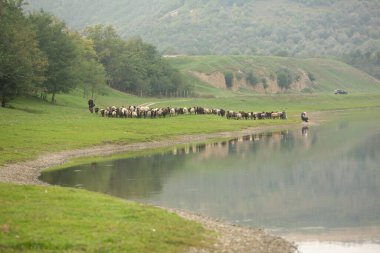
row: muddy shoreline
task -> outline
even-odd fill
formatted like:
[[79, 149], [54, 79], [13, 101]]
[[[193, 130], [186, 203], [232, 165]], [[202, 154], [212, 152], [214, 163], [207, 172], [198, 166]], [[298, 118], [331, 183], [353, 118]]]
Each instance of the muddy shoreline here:
[[[125, 145], [110, 144], [90, 147], [83, 149], [44, 154], [34, 160], [10, 164], [0, 167], [0, 182], [26, 185], [48, 185], [38, 179], [42, 170], [52, 167], [61, 165], [73, 158], [95, 156], [99, 155], [103, 156], [147, 149], [162, 148], [178, 145], [206, 141], [219, 138], [235, 138], [262, 132], [280, 130], [285, 128], [300, 127], [298, 123], [297, 125], [254, 127], [235, 132], [223, 132], [207, 134], [179, 136], [171, 139], [141, 143], [136, 143]], [[163, 208], [171, 212], [174, 212], [186, 219], [192, 220], [202, 224], [206, 228], [216, 232], [218, 236], [216, 243], [209, 248], [205, 249], [190, 249], [188, 253], [212, 253], [216, 252], [231, 253], [246, 253], [250, 252], [265, 253], [286, 253], [297, 252], [297, 247], [292, 243], [280, 237], [268, 234], [262, 229], [247, 228], [234, 225], [224, 221], [216, 220], [196, 214], [181, 210], [176, 210]]]

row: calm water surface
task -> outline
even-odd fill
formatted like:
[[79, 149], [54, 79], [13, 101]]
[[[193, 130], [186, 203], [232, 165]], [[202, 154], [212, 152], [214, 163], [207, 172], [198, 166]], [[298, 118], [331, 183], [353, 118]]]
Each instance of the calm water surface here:
[[240, 225], [263, 228], [297, 242], [302, 253], [322, 252], [347, 253], [369, 253], [380, 252], [380, 114], [374, 111], [366, 112], [351, 111], [334, 115], [335, 119], [319, 126], [300, 125], [298, 129], [251, 135], [241, 138], [217, 143], [189, 146], [147, 156], [116, 160], [74, 167], [59, 171], [44, 173], [41, 179], [52, 184], [84, 188], [89, 190], [102, 192], [119, 197], [162, 206], [178, 208], [201, 213], [210, 217], [221, 218]]

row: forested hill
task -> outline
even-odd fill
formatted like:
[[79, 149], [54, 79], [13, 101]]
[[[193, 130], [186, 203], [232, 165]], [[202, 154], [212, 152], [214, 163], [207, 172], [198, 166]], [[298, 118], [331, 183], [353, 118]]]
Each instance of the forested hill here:
[[29, 9], [44, 9], [51, 12], [66, 21], [68, 25], [80, 29], [93, 24], [110, 24], [114, 25], [122, 37], [141, 36], [143, 40], [153, 44], [164, 54], [247, 54], [290, 56], [335, 56], [374, 75], [380, 76], [380, 1], [376, 0], [158, 0], [154, 1], [148, 0], [57, 0], [53, 1], [39, 0], [27, 0], [30, 4]]

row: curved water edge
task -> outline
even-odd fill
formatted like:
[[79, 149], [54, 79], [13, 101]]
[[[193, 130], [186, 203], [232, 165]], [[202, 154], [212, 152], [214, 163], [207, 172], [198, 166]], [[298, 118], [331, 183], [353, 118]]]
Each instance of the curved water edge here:
[[[65, 163], [70, 159], [78, 157], [82, 157], [100, 155], [110, 155], [119, 153], [150, 149], [168, 147], [175, 145], [181, 145], [191, 142], [204, 142], [213, 139], [224, 139], [259, 132], [270, 129], [273, 130], [283, 128], [283, 126], [267, 126], [265, 127], [256, 127], [234, 132], [223, 132], [193, 136], [182, 136], [167, 140], [147, 143], [138, 143], [127, 145], [105, 145], [79, 150], [67, 151], [44, 155], [40, 157], [36, 160], [6, 165], [0, 169], [0, 182], [20, 184], [40, 185], [44, 185], [48, 184], [38, 179], [40, 172], [50, 167], [60, 165]], [[214, 252], [228, 251], [229, 252], [248, 252], [254, 248], [258, 252], [267, 252], [268, 250], [272, 252], [293, 252], [297, 249], [293, 244], [277, 236], [270, 235], [259, 229], [249, 229], [216, 220], [186, 212], [176, 209], [176, 213], [187, 219], [193, 220], [202, 223], [205, 227], [218, 232], [218, 244]], [[202, 249], [200, 252], [206, 253], [208, 250]], [[198, 252], [197, 250], [191, 249], [192, 253]]]
[[[357, 252], [369, 252], [365, 248], [371, 244], [379, 247], [380, 202], [376, 199], [380, 191], [379, 158], [380, 142], [379, 117], [374, 114], [343, 112], [338, 119], [319, 127], [304, 125], [296, 130], [280, 130], [269, 133], [258, 133], [247, 135], [221, 142], [182, 147], [163, 154], [156, 154], [103, 163], [94, 163], [82, 168], [73, 168], [58, 172], [60, 182], [51, 182], [57, 184], [72, 184], [92, 190], [105, 192], [112, 195], [157, 205], [183, 209], [201, 213], [207, 216], [219, 218], [250, 227], [262, 227], [279, 233], [289, 239], [299, 241], [301, 248], [305, 245], [305, 252], [311, 252], [310, 245], [325, 249], [329, 244], [331, 250], [326, 252], [335, 252], [338, 242], [343, 244], [345, 250], [351, 250], [356, 248]], [[364, 227], [372, 227], [367, 232], [363, 234]], [[320, 240], [324, 243], [309, 243], [314, 240]], [[359, 231], [364, 237], [360, 238], [355, 231]], [[294, 237], [298, 231], [303, 237]], [[352, 238], [343, 237], [346, 233]], [[50, 174], [49, 178], [53, 180], [54, 176]], [[331, 240], [336, 243], [326, 243]]]

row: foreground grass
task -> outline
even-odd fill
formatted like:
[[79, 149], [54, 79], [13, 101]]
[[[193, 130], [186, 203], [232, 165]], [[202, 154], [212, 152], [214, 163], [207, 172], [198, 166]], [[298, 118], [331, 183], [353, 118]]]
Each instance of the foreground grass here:
[[202, 246], [213, 241], [212, 236], [199, 225], [193, 222], [184, 220], [175, 214], [159, 209], [110, 197], [105, 195], [74, 189], [55, 187], [17, 186], [0, 183], [0, 252], [128, 252], [132, 253], [153, 252], [182, 252], [185, 248]]

